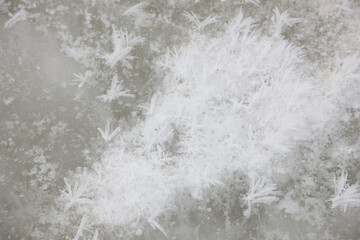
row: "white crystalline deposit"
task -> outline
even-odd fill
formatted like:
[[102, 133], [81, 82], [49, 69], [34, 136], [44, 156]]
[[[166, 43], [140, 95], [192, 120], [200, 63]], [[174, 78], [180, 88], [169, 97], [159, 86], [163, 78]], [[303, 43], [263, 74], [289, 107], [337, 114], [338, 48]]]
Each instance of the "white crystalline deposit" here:
[[[299, 142], [308, 138], [340, 114], [339, 106], [359, 93], [359, 59], [354, 56], [338, 62], [335, 69], [321, 79], [304, 74], [308, 64], [304, 59], [304, 53], [301, 48], [290, 43], [281, 36], [281, 24], [291, 26], [299, 21], [292, 19], [275, 9], [273, 20], [275, 30], [271, 36], [267, 36], [251, 18], [244, 18], [241, 11], [228, 25], [227, 29], [213, 38], [195, 31], [189, 43], [169, 51], [159, 59], [158, 66], [167, 73], [164, 82], [165, 89], [163, 93], [154, 95], [144, 121], [129, 131], [121, 133], [99, 163], [94, 164], [94, 169], [85, 174], [78, 176], [86, 185], [86, 201], [73, 201], [72, 207], [79, 215], [86, 214], [93, 224], [112, 224], [126, 227], [134, 223], [148, 222], [163, 231], [155, 219], [168, 209], [172, 209], [172, 203], [178, 191], [185, 189], [189, 191], [194, 199], [201, 200], [203, 192], [213, 186], [223, 186], [227, 175], [236, 171], [253, 172], [271, 177], [272, 173], [287, 171], [281, 161]], [[271, 203], [278, 200], [280, 192], [275, 190], [277, 185], [265, 182], [265, 177], [256, 182], [252, 181], [252, 187], [244, 198], [250, 215], [251, 205], [257, 203]], [[108, 56], [108, 62], [112, 67], [119, 60], [126, 64], [126, 58], [115, 57], [115, 53]], [[187, 13], [186, 18], [193, 19], [200, 30], [204, 27], [194, 14]], [[342, 97], [341, 91], [347, 92], [350, 97]], [[340, 204], [334, 197], [334, 204]]]

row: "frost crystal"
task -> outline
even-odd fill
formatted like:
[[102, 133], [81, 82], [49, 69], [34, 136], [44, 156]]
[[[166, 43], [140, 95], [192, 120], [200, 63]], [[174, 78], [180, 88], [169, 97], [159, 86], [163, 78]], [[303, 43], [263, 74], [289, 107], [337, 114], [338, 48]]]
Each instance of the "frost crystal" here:
[[211, 15], [207, 17], [203, 20], [201, 21], [197, 15], [193, 12], [185, 12], [183, 15], [191, 22], [195, 25], [198, 30], [202, 30], [207, 26], [211, 24], [213, 24], [217, 22], [218, 18], [215, 16], [211, 16]]
[[20, 10], [16, 13], [13, 15], [12, 16], [10, 19], [5, 22], [4, 27], [4, 28], [8, 29], [10, 28], [18, 22], [26, 19], [27, 15], [27, 11], [23, 9]]
[[76, 234], [74, 238], [74, 240], [79, 240], [81, 236], [82, 237], [83, 235], [83, 231], [86, 230], [87, 230], [86, 225], [87, 218], [88, 217], [84, 216], [82, 218]]
[[148, 4], [145, 2], [141, 2], [137, 4], [136, 4], [133, 6], [127, 9], [124, 13], [124, 15], [131, 15], [137, 12], [146, 6]]
[[120, 97], [134, 97], [134, 95], [129, 93], [129, 90], [124, 90], [124, 86], [122, 85], [123, 81], [119, 82], [118, 83], [118, 79], [117, 75], [115, 75], [112, 80], [112, 82], [110, 88], [106, 93], [106, 94], [96, 97], [100, 99], [104, 102], [110, 102]]
[[264, 177], [259, 178], [256, 182], [254, 174], [250, 174], [250, 188], [243, 198], [243, 199], [246, 203], [248, 207], [248, 209], [244, 211], [244, 216], [249, 217], [251, 213], [252, 204], [253, 205], [258, 203], [269, 204], [273, 202], [278, 201], [278, 199], [277, 195], [281, 194], [281, 192], [280, 191], [276, 191], [276, 184], [270, 183], [268, 183]]
[[70, 182], [69, 184], [69, 180], [65, 178], [64, 180], [66, 188], [66, 189], [62, 191], [62, 196], [61, 196], [66, 202], [65, 206], [65, 210], [69, 210], [72, 206], [77, 205], [87, 204], [91, 204], [91, 200], [87, 197], [88, 186], [83, 182], [81, 182], [75, 181], [73, 185], [72, 186]]
[[78, 87], [81, 88], [82, 88], [82, 87], [86, 82], [87, 84], [89, 79], [92, 75], [92, 72], [90, 71], [86, 71], [84, 75], [81, 73], [75, 74], [74, 72], [73, 75], [77, 78], [73, 81], [79, 82], [79, 83]]
[[359, 186], [357, 183], [350, 186], [347, 183], [348, 179], [347, 178], [348, 174], [344, 174], [344, 170], [341, 175], [338, 179], [334, 178], [335, 189], [335, 193], [333, 198], [329, 199], [332, 203], [332, 208], [338, 207], [342, 207], [344, 211], [345, 213], [348, 207], [359, 207], [360, 205], [360, 197]]
[[274, 14], [271, 19], [272, 23], [273, 33], [275, 37], [280, 37], [282, 31], [284, 26], [292, 27], [293, 25], [303, 21], [299, 18], [291, 18], [288, 13], [287, 11], [280, 13], [279, 9], [277, 8], [276, 7], [273, 11]]
[[136, 37], [133, 33], [130, 33], [126, 30], [118, 30], [113, 24], [112, 29], [113, 30], [112, 37], [113, 47], [114, 47], [113, 51], [111, 54], [107, 54], [103, 57], [106, 61], [106, 62], [110, 67], [114, 67], [119, 60], [122, 64], [128, 68], [131, 68], [131, 64], [128, 62], [135, 58], [134, 56], [130, 55], [131, 52], [136, 45], [143, 43], [144, 39], [144, 38], [140, 37]]
[[156, 102], [158, 95], [156, 92], [152, 97], [149, 105], [148, 106], [144, 105], [138, 106], [141, 108], [145, 110], [146, 111], [146, 115], [150, 116], [151, 115], [153, 114], [155, 107]]
[[100, 133], [102, 137], [105, 141], [106, 142], [111, 141], [112, 138], [117, 134], [120, 129], [120, 127], [117, 127], [111, 134], [110, 131], [110, 122], [111, 121], [107, 120], [107, 124], [104, 130], [103, 130], [100, 128], [98, 128], [98, 130]]

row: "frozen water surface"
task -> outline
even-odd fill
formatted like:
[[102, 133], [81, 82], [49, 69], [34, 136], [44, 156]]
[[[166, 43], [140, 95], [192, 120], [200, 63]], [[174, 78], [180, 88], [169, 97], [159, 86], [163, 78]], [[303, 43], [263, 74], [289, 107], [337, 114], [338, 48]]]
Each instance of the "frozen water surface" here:
[[359, 239], [360, 211], [360, 119], [360, 4], [354, 0], [299, 1], [293, 0], [184, 0], [180, 1], [162, 0], [128, 1], [124, 0], [0, 0], [0, 193], [0, 239], [7, 239], [215, 239]]

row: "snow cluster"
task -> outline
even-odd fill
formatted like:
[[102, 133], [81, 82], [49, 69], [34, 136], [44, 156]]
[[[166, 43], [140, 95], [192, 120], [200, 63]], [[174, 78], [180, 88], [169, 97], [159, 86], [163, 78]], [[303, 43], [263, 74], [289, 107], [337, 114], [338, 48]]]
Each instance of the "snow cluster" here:
[[[76, 177], [86, 184], [86, 199], [81, 200], [80, 196], [71, 202], [75, 212], [87, 215], [93, 224], [105, 224], [125, 226], [139, 226], [145, 222], [158, 225], [156, 218], [172, 207], [177, 192], [186, 189], [195, 200], [203, 200], [203, 192], [217, 186], [224, 187], [223, 179], [237, 171], [256, 173], [271, 179], [273, 174], [287, 172], [280, 160], [285, 156], [301, 141], [305, 140], [336, 117], [342, 102], [340, 91], [347, 91], [352, 95], [348, 99], [354, 99], [353, 95], [358, 95], [359, 62], [356, 57], [345, 58], [331, 73], [326, 83], [305, 73], [306, 66], [303, 50], [281, 37], [280, 23], [290, 26], [299, 21], [288, 17], [287, 13], [280, 14], [276, 8], [273, 19], [277, 24], [273, 36], [266, 36], [252, 18], [245, 18], [241, 10], [232, 20], [225, 31], [213, 37], [197, 32], [216, 19], [214, 17], [201, 21], [192, 13], [186, 13], [186, 17], [195, 23], [197, 27], [189, 43], [171, 50], [159, 59], [158, 65], [166, 74], [163, 93], [154, 95], [144, 120], [128, 132], [122, 132], [104, 155], [99, 163], [94, 164], [94, 169]], [[261, 203], [269, 204], [279, 199], [275, 184], [267, 184], [264, 177], [255, 182], [252, 178], [249, 191], [242, 200], [249, 206], [244, 215], [249, 217], [252, 204]], [[333, 207], [341, 205], [346, 194], [341, 194], [341, 190], [337, 190], [337, 194], [333, 200]]]

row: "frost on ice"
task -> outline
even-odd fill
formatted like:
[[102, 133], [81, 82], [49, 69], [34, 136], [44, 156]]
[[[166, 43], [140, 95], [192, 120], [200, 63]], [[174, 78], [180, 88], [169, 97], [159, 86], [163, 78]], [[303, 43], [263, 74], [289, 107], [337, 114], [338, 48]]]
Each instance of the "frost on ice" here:
[[133, 60], [135, 57], [131, 55], [131, 53], [133, 49], [136, 45], [141, 44], [144, 40], [144, 38], [138, 36], [136, 37], [133, 33], [129, 32], [127, 31], [129, 30], [117, 29], [113, 24], [112, 29], [113, 31], [112, 36], [113, 48], [113, 52], [104, 56], [104, 60], [105, 59], [107, 64], [111, 67], [115, 66], [117, 62], [121, 62], [125, 67], [131, 68], [131, 65], [129, 61]]
[[[0, 238], [11, 239], [300, 239], [354, 239], [360, 219], [359, 161], [360, 98], [359, 3], [352, 1], [262, 1], [258, 0], [168, 1], [102, 1], [98, 0], [60, 1], [16, 1], [0, 0], [0, 11], [4, 14], [0, 45], [2, 65], [0, 69], [1, 112], [0, 131], [0, 190], [4, 193], [0, 197]], [[345, 230], [341, 222], [345, 219], [351, 221]], [[61, 57], [70, 60], [68, 64], [57, 60]], [[11, 27], [24, 20], [18, 27]]]
[[4, 28], [8, 29], [10, 28], [18, 22], [26, 19], [27, 15], [28, 14], [26, 10], [22, 9], [20, 10], [11, 16], [11, 18], [5, 22], [4, 27]]

